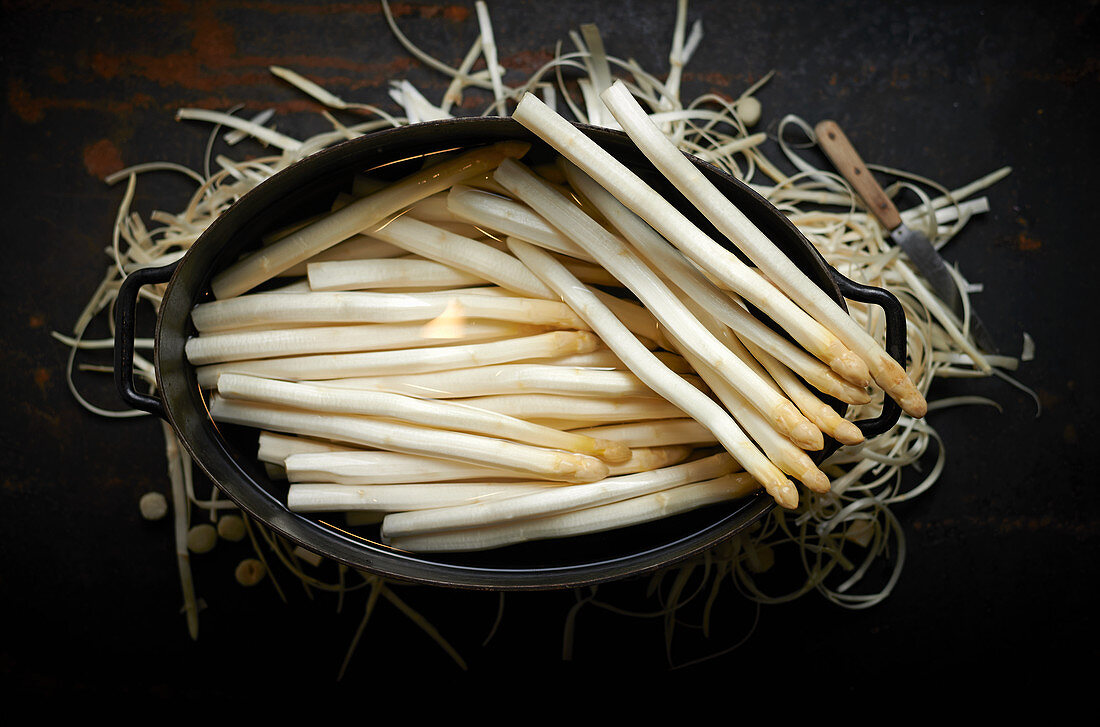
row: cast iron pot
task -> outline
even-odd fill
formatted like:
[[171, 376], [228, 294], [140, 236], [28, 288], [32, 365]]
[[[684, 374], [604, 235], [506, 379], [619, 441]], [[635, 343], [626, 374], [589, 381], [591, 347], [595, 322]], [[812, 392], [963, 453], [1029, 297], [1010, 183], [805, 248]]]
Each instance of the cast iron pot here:
[[[286, 483], [271, 480], [256, 458], [256, 431], [213, 423], [183, 346], [194, 333], [189, 316], [195, 304], [211, 299], [211, 277], [254, 247], [267, 232], [328, 209], [337, 192], [349, 190], [355, 173], [381, 168], [395, 179], [412, 171], [425, 154], [513, 139], [528, 140], [533, 146], [525, 161], [535, 163], [553, 158], [553, 151], [511, 118], [475, 118], [422, 123], [379, 132], [330, 147], [283, 170], [249, 192], [213, 222], [183, 258], [170, 266], [137, 270], [124, 281], [117, 299], [115, 369], [120, 396], [127, 404], [167, 420], [185, 448], [209, 478], [243, 510], [289, 540], [320, 555], [358, 569], [401, 580], [444, 586], [501, 590], [540, 589], [572, 587], [640, 575], [685, 559], [737, 534], [763, 517], [775, 504], [763, 491], [736, 502], [713, 506], [652, 523], [592, 535], [522, 544], [490, 551], [454, 554], [415, 554], [384, 546], [376, 528], [348, 529], [342, 517], [292, 513], [286, 506]], [[733, 202], [841, 306], [846, 298], [879, 306], [886, 312], [886, 350], [900, 362], [905, 358], [905, 319], [899, 302], [887, 291], [854, 283], [829, 266], [808, 241], [779, 211], [741, 182], [706, 163], [694, 160]], [[154, 333], [157, 396], [138, 392], [132, 377], [137, 295], [142, 286], [167, 282]], [[624, 133], [580, 125], [585, 133], [661, 191], [717, 240], [724, 239], [657, 173]], [[900, 409], [888, 398], [879, 415], [856, 423], [868, 439], [889, 429], [898, 420]], [[819, 463], [839, 445], [828, 440], [824, 450], [813, 455]]]

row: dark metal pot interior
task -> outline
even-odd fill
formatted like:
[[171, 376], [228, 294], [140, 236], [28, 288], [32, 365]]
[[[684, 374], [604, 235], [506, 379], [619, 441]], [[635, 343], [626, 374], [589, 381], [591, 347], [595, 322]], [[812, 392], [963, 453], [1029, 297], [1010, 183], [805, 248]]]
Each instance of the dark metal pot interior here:
[[[351, 529], [341, 517], [293, 513], [286, 508], [287, 483], [271, 480], [256, 459], [256, 431], [213, 423], [184, 351], [185, 342], [194, 332], [189, 315], [194, 305], [210, 298], [211, 277], [258, 243], [265, 233], [327, 209], [337, 193], [349, 190], [355, 174], [388, 165], [376, 172], [396, 179], [420, 165], [424, 154], [512, 139], [529, 140], [534, 146], [525, 161], [535, 163], [552, 158], [554, 152], [512, 119], [480, 118], [426, 123], [384, 131], [324, 150], [275, 175], [250, 192], [211, 225], [176, 268], [162, 301], [156, 334], [156, 366], [164, 413], [191, 455], [213, 482], [242, 508], [280, 534], [314, 552], [350, 566], [397, 579], [447, 586], [496, 589], [549, 589], [596, 583], [651, 572], [711, 547], [752, 525], [774, 506], [765, 493], [651, 523], [598, 534], [522, 544], [484, 552], [441, 554], [400, 552], [382, 543], [376, 526]], [[751, 189], [709, 165], [701, 165], [714, 182], [821, 287], [844, 306], [834, 272], [790, 222]], [[623, 133], [582, 126], [591, 137], [669, 197], [706, 230], [713, 230], [652, 168]], [[824, 452], [814, 453], [818, 462], [836, 448], [830, 441]]]

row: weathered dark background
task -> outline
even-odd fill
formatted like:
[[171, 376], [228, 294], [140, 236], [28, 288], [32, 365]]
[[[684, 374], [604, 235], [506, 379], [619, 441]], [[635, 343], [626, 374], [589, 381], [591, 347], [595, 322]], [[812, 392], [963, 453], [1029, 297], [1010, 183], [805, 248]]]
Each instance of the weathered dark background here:
[[[996, 379], [938, 387], [932, 394], [979, 393], [999, 400], [1003, 411], [977, 406], [929, 415], [948, 448], [948, 468], [935, 490], [898, 511], [909, 543], [903, 576], [888, 601], [865, 611], [842, 610], [813, 595], [758, 611], [727, 586], [708, 641], [682, 625], [672, 649], [676, 664], [743, 644], [699, 666], [669, 672], [659, 622], [589, 608], [579, 612], [573, 661], [562, 661], [560, 644], [573, 593], [510, 594], [498, 630], [485, 646], [498, 608], [495, 595], [407, 587], [398, 592], [442, 631], [469, 662], [471, 676], [649, 674], [662, 678], [715, 679], [776, 695], [775, 681], [839, 697], [902, 673], [957, 684], [960, 676], [1012, 675], [1021, 689], [1067, 669], [1068, 654], [1096, 658], [1097, 488], [1086, 476], [1095, 449], [1097, 218], [1095, 174], [1099, 20], [1095, 2], [769, 2], [694, 1], [688, 19], [703, 18], [706, 37], [684, 76], [685, 99], [709, 90], [734, 95], [774, 68], [776, 77], [760, 92], [766, 130], [787, 114], [840, 120], [866, 158], [959, 186], [1006, 164], [1015, 172], [987, 192], [992, 205], [946, 251], [971, 279], [986, 284], [976, 303], [995, 336], [1014, 354], [1027, 331], [1037, 343], [1037, 357], [1018, 373], [1042, 398], [1041, 417], [1029, 396]], [[279, 109], [279, 129], [302, 136], [327, 127], [315, 104], [267, 72], [272, 63], [292, 67], [347, 99], [393, 108], [385, 94], [388, 80], [406, 78], [437, 99], [447, 82], [406, 54], [390, 33], [377, 3], [232, 2], [3, 2], [2, 24], [3, 237], [8, 262], [0, 309], [3, 343], [0, 593], [0, 680], [28, 695], [114, 693], [207, 697], [265, 685], [296, 684], [299, 695], [377, 694], [378, 679], [394, 674], [439, 683], [462, 673], [392, 606], [378, 607], [340, 688], [334, 677], [362, 613], [362, 599], [350, 595], [341, 613], [329, 593], [310, 597], [284, 573], [285, 605], [268, 583], [248, 591], [234, 584], [232, 569], [247, 549], [225, 546], [194, 561], [198, 593], [205, 601], [199, 641], [189, 640], [182, 616], [170, 524], [143, 522], [136, 504], [142, 492], [167, 489], [160, 433], [155, 421], [103, 421], [76, 406], [63, 375], [66, 352], [48, 333], [69, 330], [102, 275], [121, 187], [108, 187], [101, 177], [128, 164], [161, 159], [201, 167], [209, 127], [173, 120], [178, 107]], [[664, 73], [674, 14], [673, 2], [491, 2], [501, 61], [519, 80], [550, 58], [554, 45], [583, 23], [598, 23], [608, 51]], [[401, 28], [416, 44], [455, 65], [478, 33], [471, 2], [395, 4]], [[175, 209], [191, 188], [184, 179], [152, 174], [139, 184], [138, 210]], [[628, 609], [653, 610], [637, 583], [602, 589], [601, 596]], [[80, 379], [97, 404], [117, 405], [103, 376]]]

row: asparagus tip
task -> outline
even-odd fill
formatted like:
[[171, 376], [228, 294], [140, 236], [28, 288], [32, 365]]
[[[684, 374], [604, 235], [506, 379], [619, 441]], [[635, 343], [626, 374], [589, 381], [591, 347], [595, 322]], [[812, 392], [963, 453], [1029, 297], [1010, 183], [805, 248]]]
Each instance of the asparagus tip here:
[[817, 451], [822, 449], [824, 445], [824, 439], [821, 430], [808, 420], [797, 423], [791, 432], [791, 438], [801, 449], [812, 451]]
[[632, 455], [631, 449], [625, 444], [619, 441], [604, 439], [597, 439], [596, 455], [603, 461], [617, 464], [628, 461]]
[[824, 493], [830, 490], [831, 484], [827, 475], [816, 467], [812, 467], [804, 471], [799, 478], [804, 485], [813, 492]]
[[577, 455], [571, 460], [572, 466], [571, 470], [572, 480], [580, 483], [595, 482], [603, 479], [607, 477], [609, 473], [609, 469], [606, 463], [595, 457], [583, 455]]
[[798, 493], [796, 487], [788, 480], [784, 479], [783, 481], [766, 489], [780, 506], [786, 509], [793, 509], [797, 507], [798, 503]]
[[840, 443], [846, 445], [853, 445], [861, 443], [865, 439], [862, 432], [857, 425], [847, 420], [841, 418], [836, 422], [832, 436]]
[[831, 369], [845, 380], [858, 387], [866, 387], [870, 385], [872, 378], [867, 363], [849, 349], [832, 358], [829, 364]]

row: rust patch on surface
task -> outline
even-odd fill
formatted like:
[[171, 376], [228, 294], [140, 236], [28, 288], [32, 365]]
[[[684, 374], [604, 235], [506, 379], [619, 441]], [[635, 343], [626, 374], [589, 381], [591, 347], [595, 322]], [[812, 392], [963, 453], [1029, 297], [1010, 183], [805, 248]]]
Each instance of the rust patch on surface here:
[[[391, 3], [390, 9], [395, 18], [403, 16], [415, 15], [422, 18], [429, 18], [442, 17], [453, 22], [462, 22], [469, 17], [471, 11], [468, 7], [456, 5], [431, 4]], [[381, 12], [381, 7], [379, 3], [376, 12]]]
[[51, 377], [51, 373], [49, 369], [41, 367], [39, 367], [34, 370], [33, 376], [35, 384], [39, 389], [45, 391]]
[[34, 97], [25, 89], [19, 79], [9, 79], [8, 90], [8, 105], [20, 119], [28, 123], [35, 123], [41, 120], [44, 114], [45, 105], [42, 100]]
[[499, 59], [501, 64], [510, 71], [517, 71], [523, 73], [526, 78], [553, 60], [554, 54], [547, 50], [543, 51], [523, 51], [510, 54]]
[[85, 147], [83, 154], [83, 159], [86, 170], [95, 177], [102, 179], [124, 167], [120, 152], [116, 145], [107, 139], [102, 139]]
[[1044, 82], [1053, 82], [1068, 86], [1073, 86], [1083, 81], [1100, 79], [1100, 58], [1090, 57], [1078, 66], [1065, 67], [1055, 71], [1045, 71], [1035, 70], [1022, 72], [1021, 76], [1026, 79]]
[[1016, 236], [1015, 241], [1017, 248], [1022, 251], [1035, 251], [1042, 248], [1042, 242], [1026, 232], [1021, 232]]

